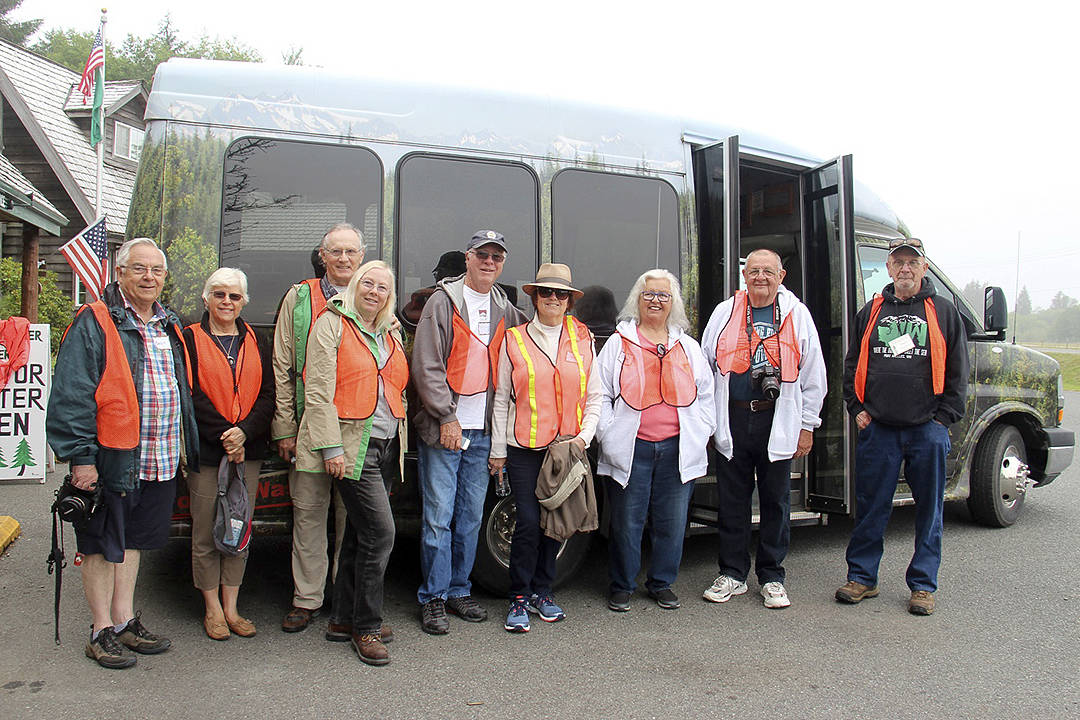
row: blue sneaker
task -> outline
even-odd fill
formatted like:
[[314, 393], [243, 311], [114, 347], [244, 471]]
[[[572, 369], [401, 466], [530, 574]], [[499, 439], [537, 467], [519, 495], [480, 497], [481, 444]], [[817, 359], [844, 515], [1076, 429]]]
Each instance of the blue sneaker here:
[[530, 627], [530, 622], [525, 599], [523, 596], [516, 596], [511, 603], [504, 626], [505, 630], [511, 632], [524, 633], [529, 631]]
[[553, 597], [549, 594], [541, 595], [534, 594], [529, 598], [528, 605], [528, 610], [539, 615], [542, 620], [549, 623], [563, 620], [566, 616], [564, 611], [554, 602]]

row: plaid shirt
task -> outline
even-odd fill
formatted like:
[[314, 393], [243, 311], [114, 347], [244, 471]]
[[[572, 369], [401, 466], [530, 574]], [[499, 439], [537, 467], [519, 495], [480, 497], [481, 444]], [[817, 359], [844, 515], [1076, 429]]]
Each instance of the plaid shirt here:
[[178, 468], [181, 451], [180, 395], [174, 368], [171, 339], [165, 329], [166, 313], [161, 303], [154, 303], [154, 316], [145, 324], [125, 297], [124, 302], [130, 316], [141, 333], [144, 344], [143, 379], [140, 403], [140, 436], [141, 448], [138, 472], [140, 482], [172, 480]]

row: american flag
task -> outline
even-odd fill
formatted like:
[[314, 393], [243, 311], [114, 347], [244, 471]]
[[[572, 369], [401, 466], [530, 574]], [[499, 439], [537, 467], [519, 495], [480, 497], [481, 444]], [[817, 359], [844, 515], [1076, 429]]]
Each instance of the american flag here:
[[106, 278], [106, 267], [104, 262], [107, 255], [107, 241], [106, 218], [103, 216], [61, 247], [60, 251], [86, 288], [87, 293], [96, 301], [102, 294]]
[[94, 72], [99, 68], [104, 66], [104, 52], [100, 28], [97, 33], [84, 69], [78, 88], [84, 97], [84, 103], [90, 99], [92, 92], [94, 80]]

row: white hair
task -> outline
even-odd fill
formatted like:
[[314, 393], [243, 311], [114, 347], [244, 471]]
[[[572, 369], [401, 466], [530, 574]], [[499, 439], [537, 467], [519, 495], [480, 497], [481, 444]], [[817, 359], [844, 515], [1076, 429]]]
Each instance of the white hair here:
[[325, 232], [320, 245], [320, 249], [326, 248], [326, 241], [329, 235], [335, 232], [345, 230], [355, 233], [358, 239], [361, 249], [364, 249], [365, 240], [363, 234], [360, 229], [348, 222], [342, 222], [334, 225]]
[[688, 331], [690, 326], [686, 313], [678, 279], [668, 270], [659, 268], [646, 271], [635, 282], [619, 315], [618, 320], [632, 320], [640, 324], [638, 300], [647, 280], [666, 280], [670, 283], [671, 301], [671, 309], [667, 323], [668, 327], [676, 327], [684, 331]]
[[380, 269], [385, 270], [390, 276], [389, 292], [383, 306], [378, 312], [374, 320], [376, 334], [389, 329], [392, 324], [396, 305], [395, 276], [390, 266], [381, 260], [374, 260], [366, 263], [358, 268], [351, 279], [343, 298], [343, 303], [346, 309], [359, 317], [360, 313], [357, 308], [356, 298], [361, 280], [373, 270]]
[[163, 267], [168, 271], [167, 259], [165, 254], [153, 239], [144, 237], [140, 237], [129, 240], [122, 244], [117, 253], [116, 258], [116, 267], [126, 267], [132, 249], [137, 246], [144, 245], [151, 247], [156, 250], [161, 254], [163, 262]]
[[205, 302], [209, 302], [212, 291], [216, 288], [230, 287], [235, 285], [239, 287], [245, 304], [249, 302], [247, 274], [237, 268], [221, 267], [214, 271], [207, 279], [203, 287], [202, 297]]

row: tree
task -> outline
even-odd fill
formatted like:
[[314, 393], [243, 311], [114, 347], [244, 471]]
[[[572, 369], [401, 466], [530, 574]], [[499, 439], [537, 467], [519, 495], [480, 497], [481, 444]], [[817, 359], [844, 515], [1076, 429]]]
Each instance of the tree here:
[[28, 39], [38, 31], [43, 22], [41, 18], [21, 21], [14, 21], [8, 16], [22, 4], [23, 0], [0, 0], [0, 38], [21, 46], [25, 46]]
[[281, 53], [282, 60], [285, 65], [291, 65], [300, 66], [304, 64], [302, 59], [303, 49], [302, 47], [291, 47], [288, 50]]
[[1058, 291], [1051, 301], [1049, 308], [1050, 310], [1065, 309], [1075, 306], [1079, 303], [1077, 300], [1066, 295], [1062, 291]]
[[971, 280], [962, 288], [962, 294], [974, 310], [981, 312], [985, 304], [984, 294], [987, 283], [980, 280]]
[[1026, 285], [1021, 290], [1017, 298], [1015, 311], [1017, 315], [1030, 315], [1032, 312], [1032, 303]]
[[0, 468], [6, 468], [7, 466], [6, 461], [3, 456], [3, 450], [4, 449], [0, 448]]
[[14, 459], [11, 465], [12, 468], [16, 467], [20, 468], [18, 476], [22, 476], [27, 466], [37, 466], [33, 458], [30, 446], [26, 438], [22, 437], [17, 446]]

